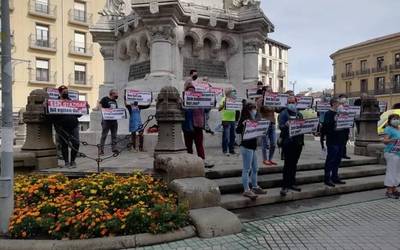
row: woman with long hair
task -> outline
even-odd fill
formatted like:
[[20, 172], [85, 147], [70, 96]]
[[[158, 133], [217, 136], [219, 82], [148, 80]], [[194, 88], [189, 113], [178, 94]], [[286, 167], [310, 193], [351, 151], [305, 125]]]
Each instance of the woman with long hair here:
[[391, 114], [388, 119], [388, 125], [384, 131], [384, 142], [386, 146], [384, 151], [384, 155], [387, 163], [386, 174], [384, 183], [387, 188], [386, 196], [389, 198], [399, 199], [400, 195], [399, 191], [397, 189], [400, 183], [400, 116], [396, 114]]

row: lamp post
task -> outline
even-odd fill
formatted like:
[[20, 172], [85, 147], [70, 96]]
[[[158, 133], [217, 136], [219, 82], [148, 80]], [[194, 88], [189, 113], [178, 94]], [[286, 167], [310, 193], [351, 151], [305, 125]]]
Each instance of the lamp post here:
[[289, 84], [292, 85], [292, 89], [295, 94], [295, 86], [297, 83], [297, 81], [290, 81]]

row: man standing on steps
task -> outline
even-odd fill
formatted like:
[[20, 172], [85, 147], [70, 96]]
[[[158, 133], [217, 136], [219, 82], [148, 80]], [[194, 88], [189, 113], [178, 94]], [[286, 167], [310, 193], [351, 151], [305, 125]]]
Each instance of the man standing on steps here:
[[[108, 135], [108, 132], [111, 131], [112, 150], [113, 154], [118, 152], [117, 147], [117, 141], [118, 121], [116, 120], [102, 120], [102, 133], [101, 137], [99, 153], [100, 155], [104, 155], [104, 147], [106, 139]], [[119, 96], [118, 95], [118, 91], [114, 89], [113, 89], [109, 91], [109, 96], [103, 97], [100, 102], [100, 106], [101, 108], [110, 109], [114, 109], [118, 108], [117, 100]]]
[[338, 169], [341, 163], [344, 147], [347, 139], [347, 135], [348, 131], [346, 129], [336, 130], [337, 118], [338, 113], [343, 107], [337, 98], [332, 98], [330, 102], [331, 109], [325, 113], [323, 125], [326, 134], [327, 156], [325, 164], [325, 176], [324, 181], [326, 186], [335, 187], [335, 184], [345, 184], [345, 182], [340, 180], [338, 173]]

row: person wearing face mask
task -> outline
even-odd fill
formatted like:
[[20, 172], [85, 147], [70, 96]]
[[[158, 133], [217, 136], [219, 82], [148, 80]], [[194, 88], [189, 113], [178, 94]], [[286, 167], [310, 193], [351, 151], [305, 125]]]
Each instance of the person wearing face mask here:
[[287, 107], [280, 113], [279, 120], [279, 127], [281, 131], [282, 148], [284, 159], [283, 175], [282, 188], [280, 192], [281, 196], [285, 196], [291, 190], [299, 192], [302, 190], [296, 184], [296, 178], [297, 166], [304, 144], [304, 135], [299, 135], [290, 137], [289, 132], [289, 120], [303, 119], [302, 115], [297, 109], [297, 99], [293, 96], [288, 96], [288, 102]]
[[[100, 143], [100, 149], [99, 153], [100, 155], [104, 155], [104, 147], [106, 139], [108, 135], [109, 131], [111, 131], [112, 150], [113, 154], [118, 152], [117, 145], [117, 141], [118, 121], [116, 120], [102, 120], [102, 133]], [[113, 89], [109, 91], [109, 96], [103, 97], [100, 101], [99, 103], [101, 108], [110, 109], [117, 109], [118, 105], [117, 101], [119, 96], [117, 90]]]
[[335, 184], [345, 184], [345, 182], [341, 180], [338, 174], [338, 170], [341, 162], [346, 141], [348, 137], [348, 130], [344, 129], [336, 130], [336, 124], [337, 116], [342, 105], [340, 101], [336, 98], [332, 98], [330, 102], [331, 109], [325, 113], [323, 125], [326, 136], [327, 153], [327, 157], [325, 163], [325, 173], [324, 182], [326, 186], [335, 187]]
[[[242, 182], [244, 190], [243, 196], [247, 197], [251, 199], [256, 199], [258, 194], [259, 195], [268, 193], [258, 186], [257, 178], [258, 174], [258, 166], [256, 150], [257, 148], [257, 138], [246, 140], [242, 140], [240, 146], [240, 150], [242, 157], [243, 164], [242, 175]], [[242, 139], [245, 131], [245, 125], [246, 121], [255, 121], [257, 112], [256, 107], [253, 103], [246, 103], [242, 110], [242, 114], [238, 123], [238, 126], [236, 130], [237, 133], [242, 135]], [[249, 173], [251, 176], [251, 181], [252, 187], [250, 190], [249, 183]]]
[[197, 81], [198, 77], [198, 73], [196, 69], [192, 69], [191, 71], [190, 69], [190, 76], [186, 81], [184, 85], [184, 89], [186, 89], [192, 85], [193, 85], [193, 82]]
[[388, 198], [399, 199], [400, 193], [397, 188], [400, 184], [400, 150], [395, 150], [394, 146], [396, 142], [400, 141], [400, 116], [396, 114], [393, 114], [388, 117], [388, 125], [384, 131], [385, 136], [384, 137], [384, 143], [386, 146], [384, 150], [384, 155], [387, 163], [386, 174], [384, 183], [387, 188], [386, 195]]
[[[343, 152], [342, 158], [345, 159], [350, 159], [352, 158], [347, 155], [347, 144], [349, 140], [350, 136], [350, 129], [345, 129], [346, 135], [346, 139], [344, 147]], [[339, 114], [340, 112], [344, 112], [344, 105], [347, 105], [348, 103], [347, 96], [342, 94], [343, 95], [339, 95], [339, 100], [341, 105], [339, 106], [338, 110]]]
[[[57, 141], [60, 146], [63, 159], [65, 163], [65, 168], [76, 168], [76, 164], [75, 162], [79, 148], [79, 123], [78, 118], [82, 115], [68, 115], [53, 115], [49, 116], [53, 123], [56, 131], [57, 137]], [[59, 93], [60, 95], [59, 100], [67, 101], [71, 100], [68, 93], [68, 88], [63, 85], [58, 88]], [[69, 158], [69, 146], [71, 146], [71, 153]]]
[[221, 113], [221, 117], [223, 130], [222, 139], [222, 148], [223, 152], [226, 156], [230, 156], [231, 154], [235, 154], [234, 145], [235, 147], [235, 142], [236, 134], [235, 136], [236, 115], [236, 111], [234, 110], [227, 110], [225, 105], [227, 99], [236, 99], [236, 90], [228, 88], [225, 92], [225, 96], [221, 101], [219, 105], [219, 110]]

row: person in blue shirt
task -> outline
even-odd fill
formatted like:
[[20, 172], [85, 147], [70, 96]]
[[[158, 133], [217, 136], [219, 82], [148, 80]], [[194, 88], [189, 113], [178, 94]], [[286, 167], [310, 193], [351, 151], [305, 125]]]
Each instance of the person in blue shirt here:
[[136, 103], [136, 101], [131, 105], [126, 103], [126, 107], [128, 110], [130, 116], [129, 121], [129, 132], [131, 133], [131, 137], [133, 148], [133, 150], [137, 151], [137, 144], [136, 140], [138, 136], [139, 139], [139, 151], [143, 152], [144, 150], [143, 143], [144, 145], [144, 139], [142, 126], [141, 115], [141, 109], [144, 109], [149, 107], [150, 106], [143, 107], [145, 106], [139, 106], [137, 101]]
[[397, 189], [400, 183], [400, 148], [399, 144], [395, 144], [400, 142], [400, 116], [396, 114], [393, 114], [388, 117], [388, 125], [384, 131], [384, 143], [386, 146], [384, 150], [384, 155], [387, 163], [386, 174], [384, 183], [387, 188], [386, 195], [388, 198], [399, 199], [400, 195], [399, 191]]

